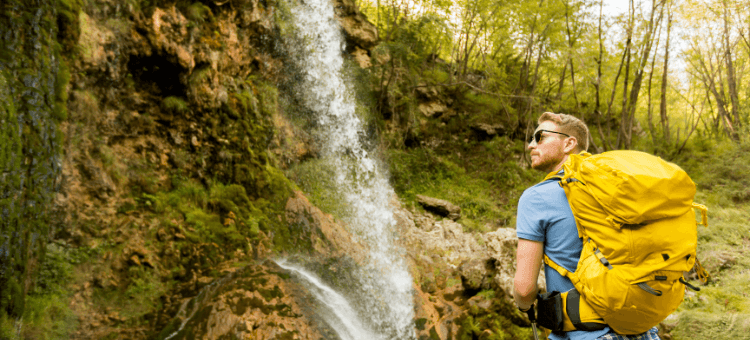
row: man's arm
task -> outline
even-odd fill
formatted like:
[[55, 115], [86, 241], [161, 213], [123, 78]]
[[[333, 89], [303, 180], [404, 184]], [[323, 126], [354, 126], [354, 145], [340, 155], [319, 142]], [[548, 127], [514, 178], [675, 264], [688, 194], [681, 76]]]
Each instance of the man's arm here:
[[514, 283], [514, 296], [516, 303], [520, 309], [525, 310], [529, 308], [534, 302], [538, 290], [537, 281], [542, 261], [543, 251], [543, 242], [519, 239], [517, 251], [517, 265]]

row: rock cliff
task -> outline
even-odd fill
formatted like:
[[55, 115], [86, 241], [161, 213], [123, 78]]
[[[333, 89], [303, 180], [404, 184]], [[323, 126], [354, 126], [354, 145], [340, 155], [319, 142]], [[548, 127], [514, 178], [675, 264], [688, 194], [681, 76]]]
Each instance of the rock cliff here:
[[[220, 1], [114, 1], [62, 2], [55, 10], [62, 61], [70, 77], [60, 85], [67, 96], [67, 117], [60, 122], [60, 189], [53, 198], [54, 212], [48, 268], [60, 278], [66, 305], [73, 315], [69, 337], [79, 339], [179, 339], [183, 338], [316, 339], [336, 337], [306, 306], [304, 289], [270, 259], [297, 256], [332, 273], [362, 262], [368, 250], [353, 240], [344, 224], [313, 205], [283, 171], [317, 156], [317, 143], [293, 117], [283, 85], [293, 81], [281, 41], [289, 29], [289, 4], [277, 1], [236, 0]], [[487, 338], [499, 330], [515, 337], [524, 336], [526, 322], [509, 302], [515, 249], [514, 231], [503, 228], [485, 235], [465, 233], [454, 212], [449, 220], [406, 210], [394, 197], [393, 206], [414, 281], [415, 332], [420, 339]], [[350, 0], [337, 0], [336, 11], [347, 40], [346, 52], [354, 65], [370, 67], [369, 53], [377, 43], [377, 30]]]

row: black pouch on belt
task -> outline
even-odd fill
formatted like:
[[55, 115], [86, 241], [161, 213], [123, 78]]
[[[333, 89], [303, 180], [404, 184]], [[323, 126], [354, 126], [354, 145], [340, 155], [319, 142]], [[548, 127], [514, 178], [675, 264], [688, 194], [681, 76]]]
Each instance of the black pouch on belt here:
[[554, 332], [561, 331], [563, 330], [564, 315], [562, 298], [560, 292], [554, 291], [537, 295], [537, 323], [541, 326], [546, 328]]

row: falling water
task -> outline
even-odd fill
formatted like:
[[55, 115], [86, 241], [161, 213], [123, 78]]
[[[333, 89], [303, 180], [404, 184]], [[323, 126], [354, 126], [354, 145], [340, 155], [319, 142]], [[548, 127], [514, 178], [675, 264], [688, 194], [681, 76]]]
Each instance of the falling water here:
[[296, 29], [303, 43], [299, 67], [303, 70], [304, 78], [299, 87], [304, 104], [315, 113], [319, 126], [318, 137], [322, 142], [321, 158], [332, 167], [336, 188], [331, 188], [343, 196], [348, 216], [344, 217], [351, 230], [370, 250], [369, 262], [363, 265], [356, 284], [357, 303], [353, 307], [370, 322], [370, 326], [382, 337], [390, 339], [414, 339], [412, 295], [412, 280], [403, 259], [403, 251], [394, 244], [394, 234], [395, 220], [389, 202], [394, 193], [379, 163], [366, 149], [362, 122], [356, 113], [356, 102], [353, 91], [344, 73], [344, 60], [342, 55], [345, 45], [340, 26], [334, 15], [333, 4], [328, 0], [307, 0], [292, 9]]
[[352, 305], [345, 297], [328, 286], [313, 274], [297, 266], [287, 263], [283, 260], [276, 263], [281, 267], [295, 274], [299, 277], [301, 282], [315, 299], [320, 302], [320, 306], [317, 311], [317, 315], [325, 321], [337, 334], [341, 340], [371, 339], [372, 340], [385, 339], [372, 331], [360, 320]]

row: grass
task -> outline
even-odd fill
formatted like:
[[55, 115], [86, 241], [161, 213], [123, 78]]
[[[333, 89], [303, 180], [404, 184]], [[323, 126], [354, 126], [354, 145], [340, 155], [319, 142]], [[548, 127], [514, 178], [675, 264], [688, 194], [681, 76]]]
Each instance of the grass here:
[[677, 312], [665, 322], [675, 340], [687, 339], [747, 339], [750, 332], [750, 250], [750, 202], [747, 189], [750, 182], [750, 171], [746, 171], [750, 160], [750, 143], [724, 143], [713, 145], [698, 141], [693, 147], [693, 158], [700, 161], [686, 162], [686, 169], [697, 183], [699, 190], [695, 200], [708, 206], [709, 210], [709, 228], [699, 227], [698, 234], [698, 257], [711, 276], [709, 283], [694, 294], [688, 294]]
[[700, 192], [697, 196], [696, 201], [705, 200], [709, 206], [709, 228], [699, 227], [698, 241], [698, 257], [711, 276], [709, 283], [701, 288], [700, 292], [686, 294], [685, 300], [675, 314], [664, 323], [672, 329], [673, 339], [745, 339], [750, 333], [750, 258], [747, 254], [750, 250], [750, 218], [747, 213], [750, 209], [750, 204], [743, 204], [722, 206], [716, 203], [724, 200], [716, 194]]
[[461, 207], [461, 223], [470, 230], [479, 231], [487, 231], [484, 226], [489, 223], [493, 229], [500, 226], [513, 226], [515, 222], [515, 207], [522, 191], [541, 179], [541, 175], [522, 167], [510, 156], [519, 149], [518, 143], [503, 137], [499, 137], [492, 140], [483, 142], [470, 142], [462, 147], [458, 147], [459, 153], [442, 152], [424, 148], [401, 150], [390, 150], [391, 182], [401, 199], [416, 206], [416, 195], [419, 194], [447, 200]]

